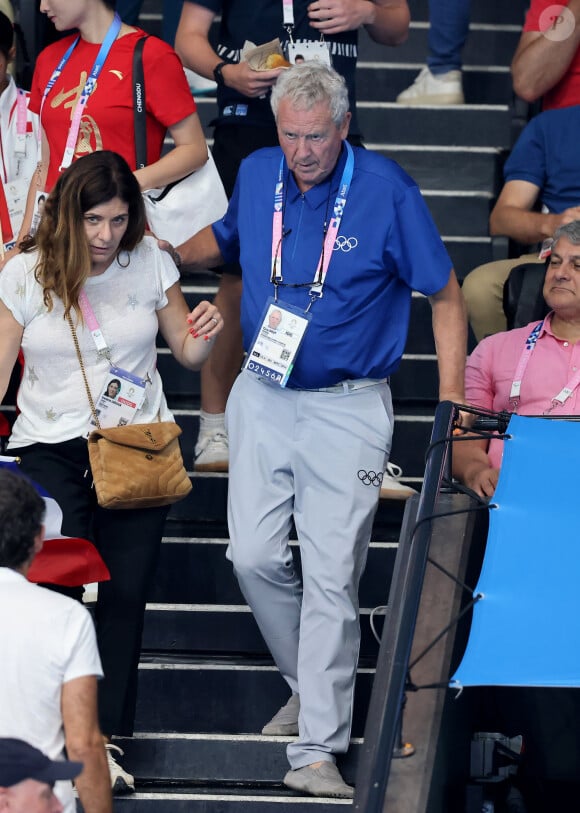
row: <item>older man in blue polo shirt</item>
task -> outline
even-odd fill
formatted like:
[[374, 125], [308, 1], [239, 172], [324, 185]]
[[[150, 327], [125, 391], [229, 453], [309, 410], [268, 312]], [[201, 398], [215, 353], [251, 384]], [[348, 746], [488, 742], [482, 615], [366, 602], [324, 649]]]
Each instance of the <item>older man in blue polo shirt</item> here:
[[[283, 782], [291, 788], [321, 796], [352, 797], [353, 789], [345, 784], [336, 767], [335, 756], [348, 750], [360, 634], [357, 595], [379, 494], [380, 479], [371, 473], [383, 471], [389, 455], [394, 420], [388, 378], [399, 366], [407, 334], [413, 289], [430, 296], [439, 364], [441, 398], [462, 402], [466, 328], [462, 297], [450, 261], [415, 183], [394, 162], [345, 142], [349, 124], [348, 97], [343, 79], [333, 69], [313, 61], [292, 67], [279, 78], [271, 97], [281, 148], [259, 150], [243, 162], [226, 216], [178, 248], [179, 259], [192, 268], [239, 260], [243, 272], [242, 321], [246, 361], [229, 398], [226, 415], [230, 446], [229, 528], [230, 556], [243, 592], [292, 696], [263, 732], [299, 735], [286, 749], [291, 767]], [[296, 574], [288, 542], [293, 517], [301, 549], [302, 579]], [[281, 317], [278, 329], [271, 330], [269, 316], [276, 309]]]

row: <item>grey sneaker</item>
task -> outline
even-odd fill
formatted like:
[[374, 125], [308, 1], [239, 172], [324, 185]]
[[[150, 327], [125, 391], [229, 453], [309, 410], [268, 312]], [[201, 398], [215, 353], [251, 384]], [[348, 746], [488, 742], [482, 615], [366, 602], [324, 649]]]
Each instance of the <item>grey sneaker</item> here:
[[262, 729], [262, 734], [268, 736], [298, 736], [298, 717], [300, 709], [300, 699], [298, 694], [292, 694], [287, 702]]
[[322, 765], [316, 768], [308, 766], [295, 770], [290, 770], [284, 777], [284, 784], [291, 789], [303, 792], [317, 797], [354, 798], [354, 788], [346, 784], [342, 778], [334, 762], [325, 761]]
[[106, 743], [105, 746], [108, 766], [111, 779], [111, 786], [113, 794], [120, 794], [133, 793], [135, 790], [134, 776], [124, 770], [113, 755], [113, 751], [123, 757], [124, 753], [121, 748], [110, 743]]
[[227, 472], [229, 468], [229, 448], [227, 435], [222, 432], [216, 432], [213, 434], [204, 436], [198, 442], [195, 447], [193, 467], [195, 471]]

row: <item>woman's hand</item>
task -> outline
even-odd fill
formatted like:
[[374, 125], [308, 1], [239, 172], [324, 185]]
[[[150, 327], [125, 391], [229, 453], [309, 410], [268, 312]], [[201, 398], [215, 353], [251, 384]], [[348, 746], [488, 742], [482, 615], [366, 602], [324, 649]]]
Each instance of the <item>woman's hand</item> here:
[[223, 328], [223, 319], [218, 309], [213, 304], [206, 300], [202, 300], [189, 314], [186, 321], [190, 325], [189, 332], [195, 340], [203, 336], [204, 341], [209, 341], [215, 338]]

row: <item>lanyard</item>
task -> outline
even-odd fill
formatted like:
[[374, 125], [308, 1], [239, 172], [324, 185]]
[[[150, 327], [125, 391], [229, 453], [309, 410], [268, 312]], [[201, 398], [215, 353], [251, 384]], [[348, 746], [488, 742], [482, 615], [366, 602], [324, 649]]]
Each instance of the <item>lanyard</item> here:
[[[90, 95], [94, 91], [97, 79], [110, 50], [118, 35], [122, 24], [119, 16], [116, 12], [92, 67], [80, 96], [76, 104], [68, 135], [64, 153], [59, 171], [62, 171], [72, 164], [82, 116]], [[44, 91], [40, 108], [39, 119], [41, 120], [43, 107], [47, 97], [63, 70], [80, 39], [80, 34], [71, 44], [61, 59], [51, 76]], [[39, 154], [40, 156], [42, 135], [39, 126], [38, 141]]]
[[[516, 412], [519, 405], [521, 384], [532, 353], [535, 348], [538, 338], [544, 323], [542, 321], [533, 328], [529, 336], [527, 337], [525, 346], [520, 357], [510, 391], [510, 400], [513, 411]], [[557, 404], [563, 405], [566, 401], [580, 384], [580, 369], [571, 378], [557, 395], [551, 398], [551, 406], [543, 413], [548, 415]]]
[[[293, 34], [295, 25], [294, 8], [293, 9], [294, 0], [282, 0], [283, 14], [283, 25], [287, 32], [290, 42], [294, 42]], [[324, 36], [321, 31], [319, 40], [324, 41]]]
[[[12, 127], [14, 113], [16, 110], [16, 135], [14, 147], [14, 154], [18, 160], [26, 156], [26, 136], [28, 113], [26, 92], [21, 89], [17, 89], [17, 98], [10, 110], [8, 121], [8, 127]], [[2, 163], [2, 179], [5, 184], [10, 178], [4, 152], [4, 146], [2, 137], [2, 133], [0, 130], [0, 148]], [[18, 175], [19, 169], [18, 164], [16, 172], [9, 173], [11, 176]]]
[[[351, 145], [345, 140], [344, 144], [347, 154], [347, 158], [334, 204], [332, 217], [325, 233], [323, 245], [313, 282], [310, 288], [310, 303], [305, 311], [308, 312], [314, 301], [322, 296], [323, 287], [340, 225], [352, 179], [354, 168], [354, 155]], [[283, 218], [284, 210], [284, 179], [285, 159], [283, 155], [280, 164], [278, 178], [275, 188], [272, 233], [272, 252], [271, 279], [276, 289], [276, 283], [283, 280], [282, 269]], [[276, 262], [279, 253], [280, 261]]]
[[15, 154], [18, 156], [26, 156], [26, 140], [27, 118], [27, 101], [25, 92], [21, 88], [17, 89], [16, 114], [16, 135]]
[[101, 330], [96, 316], [89, 301], [85, 290], [83, 289], [79, 295], [79, 304], [84, 319], [90, 331], [97, 350], [110, 360], [110, 351]]

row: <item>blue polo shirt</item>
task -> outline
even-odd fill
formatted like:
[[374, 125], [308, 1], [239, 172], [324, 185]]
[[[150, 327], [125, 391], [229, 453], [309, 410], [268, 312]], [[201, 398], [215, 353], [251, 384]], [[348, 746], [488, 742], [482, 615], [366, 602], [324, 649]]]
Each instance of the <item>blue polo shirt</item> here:
[[[311, 308], [312, 317], [287, 386], [298, 388], [329, 387], [345, 379], [383, 378], [397, 370], [405, 345], [409, 321], [412, 289], [430, 295], [447, 285], [452, 264], [416, 184], [395, 162], [360, 148], [354, 148], [355, 170], [326, 279], [323, 296]], [[245, 350], [250, 347], [268, 298], [275, 293], [270, 281], [274, 192], [282, 154], [280, 147], [256, 151], [242, 162], [234, 193], [225, 216], [212, 227], [225, 262], [241, 262], [243, 286], [241, 316]], [[282, 257], [282, 272], [285, 283], [307, 283], [313, 281], [322, 249], [324, 220], [331, 212], [347, 156], [344, 146], [336, 168], [330, 178], [302, 194], [287, 170]], [[309, 288], [280, 288], [279, 299], [304, 310], [309, 302]]]
[[534, 117], [526, 126], [515, 145], [504, 167], [504, 181], [522, 180], [533, 184], [539, 188], [541, 202], [553, 213], [560, 213], [566, 209], [580, 205], [580, 162], [578, 158], [578, 134], [580, 127], [580, 105], [546, 111]]

